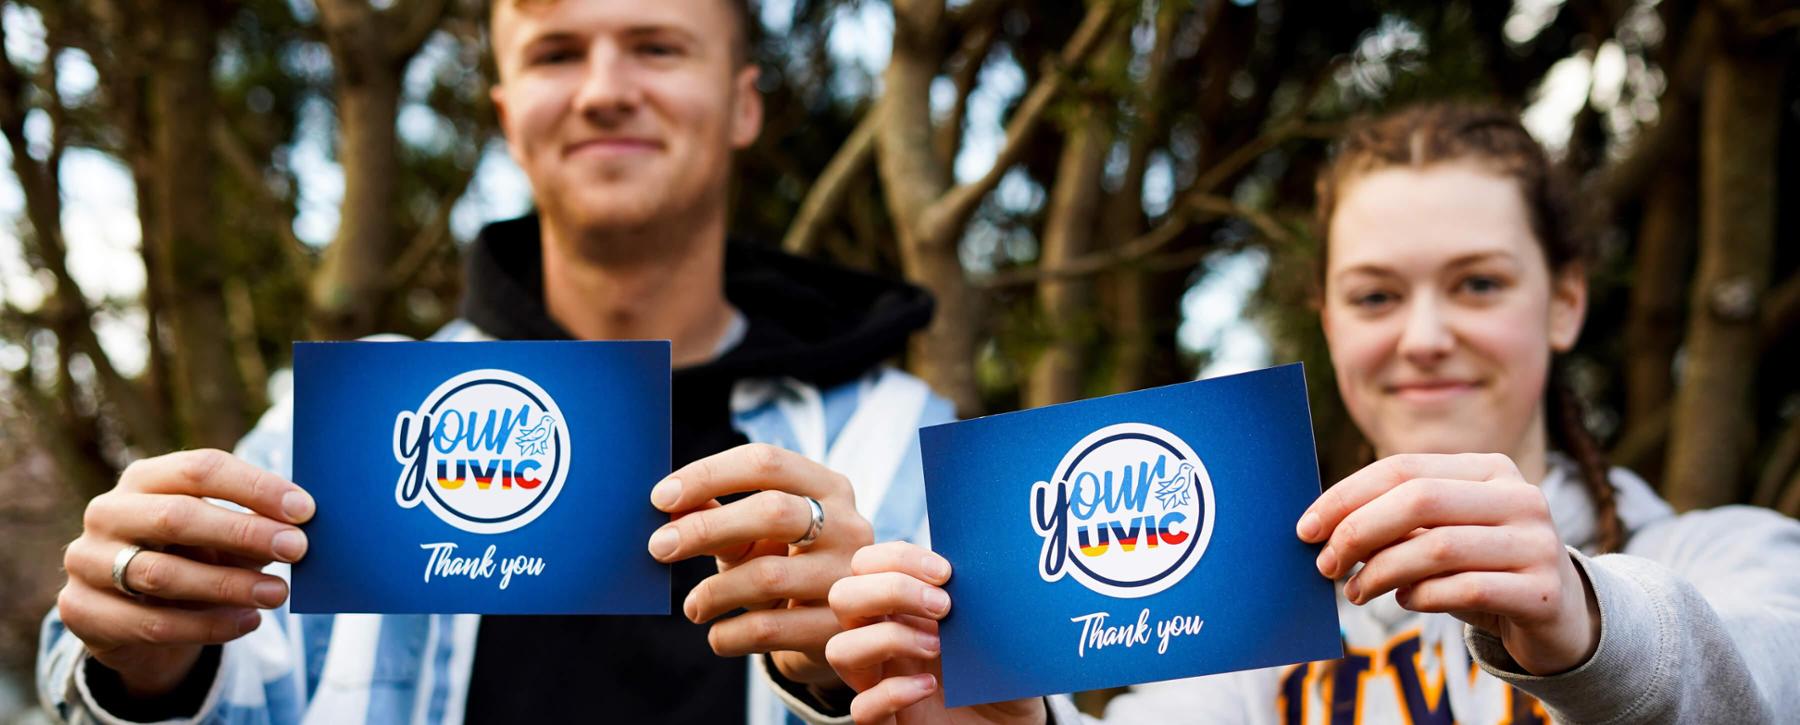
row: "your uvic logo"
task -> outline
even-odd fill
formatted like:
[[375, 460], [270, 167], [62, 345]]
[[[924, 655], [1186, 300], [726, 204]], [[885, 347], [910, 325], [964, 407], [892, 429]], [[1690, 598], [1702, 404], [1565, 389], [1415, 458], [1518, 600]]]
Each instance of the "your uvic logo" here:
[[1032, 524], [1044, 540], [1039, 570], [1043, 580], [1054, 583], [1067, 574], [1097, 593], [1118, 598], [1144, 597], [1163, 591], [1186, 577], [1203, 555], [1212, 531], [1214, 505], [1211, 481], [1202, 462], [1184, 440], [1159, 427], [1141, 423], [1121, 423], [1096, 430], [1071, 447], [1057, 465], [1051, 480], [1036, 482], [1031, 491]]
[[482, 534], [504, 533], [526, 525], [547, 511], [563, 488], [569, 469], [571, 443], [566, 420], [553, 398], [529, 378], [507, 370], [483, 369], [460, 374], [442, 383], [426, 397], [417, 410], [399, 412], [394, 424], [394, 454], [403, 467], [394, 492], [397, 505], [410, 509], [422, 503], [441, 520], [461, 530]]

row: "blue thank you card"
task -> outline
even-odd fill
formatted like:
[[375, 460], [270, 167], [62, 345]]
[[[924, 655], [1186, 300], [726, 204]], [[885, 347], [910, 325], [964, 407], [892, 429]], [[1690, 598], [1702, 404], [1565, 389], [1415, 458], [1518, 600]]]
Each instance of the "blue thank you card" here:
[[668, 614], [671, 574], [645, 551], [650, 533], [668, 519], [649, 504], [648, 490], [670, 471], [670, 349], [668, 341], [601, 342], [375, 342], [295, 343], [294, 480], [317, 500], [317, 516], [304, 526], [310, 549], [292, 568], [292, 610], [304, 613]]
[[1302, 368], [1294, 365], [930, 427], [920, 430], [932, 547], [951, 562], [955, 572], [946, 587], [954, 604], [941, 626], [943, 685], [951, 707], [1342, 657], [1334, 588], [1313, 566], [1319, 549], [1296, 538], [1295, 522], [1321, 491]]

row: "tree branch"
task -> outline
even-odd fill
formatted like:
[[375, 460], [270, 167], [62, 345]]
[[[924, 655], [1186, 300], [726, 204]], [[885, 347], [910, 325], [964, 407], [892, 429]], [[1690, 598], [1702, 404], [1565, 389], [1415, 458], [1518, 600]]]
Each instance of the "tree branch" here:
[[410, 284], [432, 256], [445, 248], [450, 240], [450, 223], [455, 204], [468, 189], [479, 167], [478, 163], [471, 166], [437, 205], [436, 212], [430, 222], [416, 234], [405, 250], [398, 256], [387, 276], [389, 290], [400, 289]]
[[447, 0], [410, 0], [395, 4], [392, 8], [381, 12], [381, 21], [391, 32], [387, 50], [389, 57], [403, 63], [415, 54], [441, 23], [449, 7]]
[[951, 167], [959, 150], [965, 127], [968, 100], [979, 77], [980, 71], [995, 43], [997, 32], [993, 25], [985, 25], [970, 31], [951, 62], [951, 78], [955, 95], [950, 111], [935, 129], [934, 146], [940, 164], [947, 168]]
[[275, 232], [282, 240], [282, 252], [297, 279], [309, 279], [316, 265], [313, 250], [293, 234], [292, 214], [283, 202], [269, 188], [255, 160], [244, 142], [226, 120], [217, 117], [212, 125], [213, 144], [218, 153], [246, 187], [252, 190], [257, 202], [274, 221]]
[[864, 115], [854, 130], [812, 184], [782, 242], [782, 248], [789, 253], [803, 255], [812, 254], [825, 224], [838, 212], [856, 175], [864, 169], [874, 157], [875, 141], [880, 114], [871, 108]]
[[1092, 6], [1059, 56], [1056, 64], [1045, 73], [1028, 93], [1005, 129], [1005, 140], [991, 167], [980, 179], [953, 187], [927, 209], [925, 217], [931, 228], [940, 225], [956, 225], [967, 219], [982, 199], [997, 186], [1000, 180], [1022, 155], [1032, 134], [1043, 119], [1052, 101], [1068, 82], [1071, 70], [1080, 67], [1091, 53], [1100, 46], [1106, 30], [1117, 16], [1115, 4], [1109, 0], [1102, 0]]

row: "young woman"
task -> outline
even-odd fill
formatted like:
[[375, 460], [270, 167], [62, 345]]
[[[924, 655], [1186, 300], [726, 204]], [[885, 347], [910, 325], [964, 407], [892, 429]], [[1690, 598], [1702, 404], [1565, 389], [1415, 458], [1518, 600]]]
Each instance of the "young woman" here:
[[[1800, 524], [1765, 510], [1739, 506], [1677, 515], [1634, 474], [1605, 467], [1567, 392], [1554, 381], [1551, 358], [1575, 344], [1587, 302], [1584, 242], [1571, 232], [1570, 206], [1543, 151], [1509, 113], [1432, 104], [1363, 124], [1342, 141], [1318, 185], [1319, 220], [1324, 236], [1320, 312], [1342, 399], [1379, 460], [1329, 488], [1295, 524], [1300, 539], [1324, 544], [1317, 569], [1339, 583], [1345, 659], [1139, 686], [1108, 704], [1107, 721], [1299, 723], [1764, 722], [1800, 716]], [[828, 659], [858, 694], [852, 710], [857, 720], [1028, 722], [1078, 717], [1060, 697], [945, 711], [937, 686], [936, 621], [949, 611], [947, 561], [919, 547], [891, 542], [864, 548], [830, 599], [845, 631], [829, 642]]]

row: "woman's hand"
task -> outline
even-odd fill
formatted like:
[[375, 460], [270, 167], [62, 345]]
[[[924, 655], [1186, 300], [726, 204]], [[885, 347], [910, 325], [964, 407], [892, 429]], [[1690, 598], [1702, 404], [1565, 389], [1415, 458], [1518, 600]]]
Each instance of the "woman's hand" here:
[[1047, 718], [1041, 697], [948, 710], [942, 695], [938, 623], [950, 610], [950, 597], [941, 587], [951, 575], [950, 563], [934, 553], [906, 542], [888, 542], [861, 548], [851, 562], [852, 575], [835, 583], [828, 600], [842, 630], [827, 643], [826, 656], [841, 678], [858, 692], [850, 710], [857, 723], [1043, 723]]
[[1412, 454], [1391, 456], [1371, 464], [1325, 491], [1301, 518], [1296, 529], [1304, 542], [1328, 542], [1316, 563], [1322, 574], [1336, 579], [1361, 561], [1365, 566], [1344, 585], [1347, 598], [1360, 605], [1393, 590], [1400, 605], [1412, 611], [1448, 613], [1499, 638], [1515, 661], [1531, 675], [1553, 675], [1575, 668], [1590, 658], [1599, 641], [1599, 616], [1594, 594], [1562, 545], [1541, 490], [1524, 479], [1510, 458], [1500, 454]]

